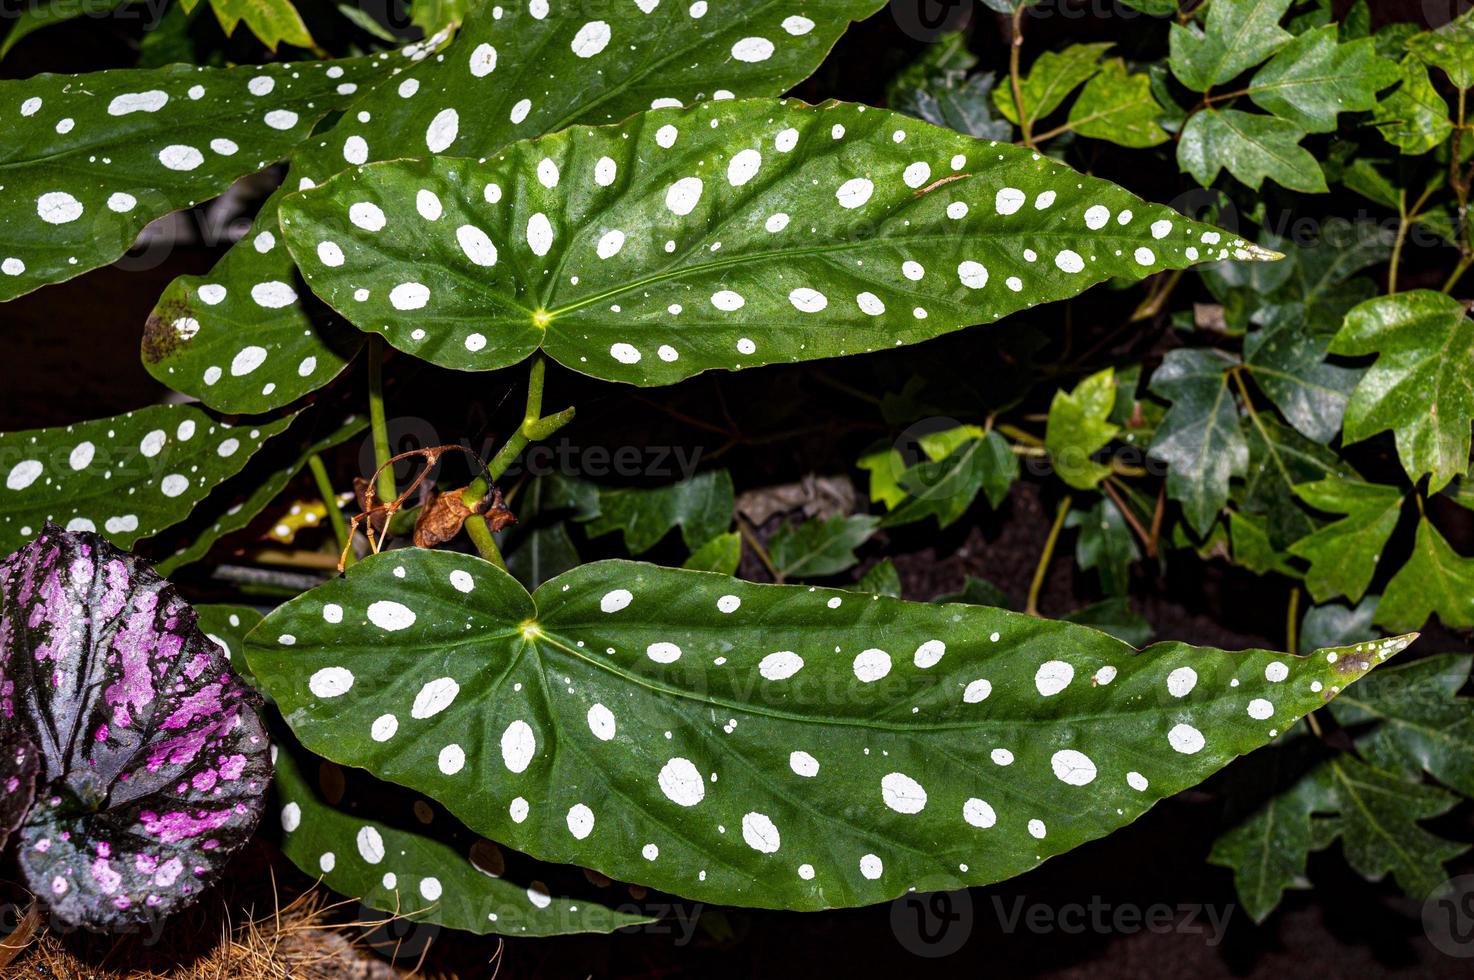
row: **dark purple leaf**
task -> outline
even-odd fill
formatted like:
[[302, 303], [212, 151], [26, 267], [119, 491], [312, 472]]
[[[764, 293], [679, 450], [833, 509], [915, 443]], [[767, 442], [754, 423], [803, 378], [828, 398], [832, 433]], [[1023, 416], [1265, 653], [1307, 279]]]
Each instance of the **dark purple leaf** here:
[[30, 808], [35, 795], [39, 756], [34, 742], [17, 725], [0, 721], [0, 850], [3, 850], [10, 836], [20, 825]]
[[[34, 804], [19, 827], [19, 862], [28, 886], [66, 922], [96, 929], [117, 929], [162, 917], [196, 900], [256, 827], [271, 776], [268, 742], [248, 691], [231, 671], [216, 644], [198, 628], [194, 610], [148, 564], [118, 550], [97, 534], [67, 532], [49, 523], [37, 539], [0, 563], [0, 722], [32, 739], [39, 757]], [[17, 751], [14, 741], [5, 742], [4, 752]]]

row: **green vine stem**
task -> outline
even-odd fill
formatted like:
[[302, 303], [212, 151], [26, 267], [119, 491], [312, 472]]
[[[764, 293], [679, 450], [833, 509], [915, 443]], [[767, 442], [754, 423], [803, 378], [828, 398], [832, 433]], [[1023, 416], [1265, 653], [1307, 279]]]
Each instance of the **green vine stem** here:
[[1063, 526], [1072, 502], [1072, 496], [1066, 495], [1059, 503], [1056, 515], [1045, 543], [1031, 582], [1025, 612], [1032, 616], [1039, 616], [1038, 604], [1039, 596]]
[[332, 528], [340, 552], [345, 554], [344, 564], [345, 568], [353, 563], [354, 556], [348, 546], [348, 535], [346, 525], [333, 487], [325, 466], [319, 454], [313, 453], [308, 460], [308, 464], [324, 506], [328, 520]]
[[384, 342], [379, 336], [370, 334], [367, 348], [370, 417], [376, 465], [379, 469], [377, 492], [383, 501], [395, 501], [398, 495], [392, 466], [385, 465], [391, 457], [385, 412], [383, 391], [382, 368], [384, 357]]
[[[571, 406], [553, 415], [541, 416], [546, 363], [540, 355], [533, 362], [530, 370], [525, 412], [521, 424], [508, 438], [486, 467], [492, 481], [501, 477], [517, 457], [531, 442], [546, 440], [574, 418], [575, 408]], [[503, 568], [507, 567], [489, 528], [480, 520], [467, 520], [465, 527], [482, 558]], [[463, 500], [468, 506], [473, 505], [490, 490], [485, 477], [478, 477], [470, 483], [464, 492]]]

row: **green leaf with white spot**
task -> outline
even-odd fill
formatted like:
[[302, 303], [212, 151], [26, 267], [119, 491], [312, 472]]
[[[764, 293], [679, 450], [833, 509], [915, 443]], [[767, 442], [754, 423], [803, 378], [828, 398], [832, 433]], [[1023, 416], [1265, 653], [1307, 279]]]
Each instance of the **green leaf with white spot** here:
[[1031, 126], [1055, 111], [1072, 92], [1101, 71], [1100, 58], [1112, 45], [1108, 43], [1075, 44], [1060, 51], [1045, 51], [1038, 56], [1020, 82], [1019, 93], [1022, 109], [1015, 102], [1015, 94], [1010, 86], [996, 87], [993, 94], [994, 103], [1002, 115], [1011, 122], [1019, 125], [1022, 117]]
[[803, 910], [874, 903], [906, 893], [999, 881], [1134, 820], [1157, 800], [1194, 785], [1238, 755], [1255, 749], [1325, 700], [1312, 686], [1343, 688], [1411, 640], [1407, 637], [1304, 659], [1262, 651], [1230, 653], [1165, 642], [1142, 652], [1089, 628], [980, 606], [923, 604], [829, 589], [752, 584], [716, 575], [618, 561], [586, 565], [527, 593], [502, 571], [476, 557], [408, 549], [375, 556], [275, 611], [249, 638], [251, 665], [309, 750], [438, 799], [474, 831], [544, 860], [573, 863], [703, 901]]
[[1191, 90], [1204, 93], [1214, 86], [1230, 81], [1292, 41], [1293, 36], [1278, 25], [1292, 0], [1216, 0], [1209, 8], [1206, 22], [1203, 28], [1173, 24], [1169, 35], [1170, 67], [1179, 80]]
[[[0, 302], [112, 262], [126, 252], [149, 221], [216, 196], [238, 178], [275, 163], [308, 137], [317, 121], [347, 103], [356, 86], [373, 84], [404, 62], [400, 56], [385, 54], [345, 60], [218, 68], [177, 65], [160, 69], [118, 70], [82, 75], [40, 75], [26, 80], [0, 81], [0, 184], [5, 190], [0, 216]], [[182, 314], [169, 322], [175, 335], [190, 337], [199, 327]]]
[[408, 353], [450, 369], [489, 370], [517, 363], [541, 348], [568, 367], [599, 378], [648, 385], [673, 383], [699, 372], [857, 353], [919, 341], [1079, 292], [1106, 277], [1133, 279], [1212, 257], [1269, 258], [1271, 254], [1020, 147], [978, 141], [887, 111], [838, 102], [815, 108], [794, 101], [748, 100], [650, 111], [613, 127], [574, 129], [514, 145], [485, 162], [446, 158], [376, 164], [340, 176], [283, 203], [283, 231], [310, 287], [336, 310]]
[[187, 518], [195, 506], [218, 484], [239, 472], [267, 439], [286, 428], [291, 417], [230, 425], [191, 405], [164, 405], [68, 426], [0, 433], [0, 473], [5, 475], [0, 493], [0, 553], [14, 550], [32, 539], [48, 520], [72, 530], [98, 531], [122, 549]]
[[369, 427], [368, 417], [348, 414], [340, 423], [312, 442], [281, 465], [263, 476], [251, 469], [243, 470], [189, 512], [192, 523], [205, 522], [203, 527], [191, 534], [169, 554], [155, 564], [159, 573], [167, 577], [176, 569], [204, 558], [217, 541], [246, 527], [285, 491], [289, 483], [306, 467], [311, 456], [343, 443]]
[[326, 886], [375, 909], [396, 914], [412, 923], [432, 923], [480, 934], [540, 936], [611, 932], [657, 920], [606, 881], [602, 890], [576, 870], [547, 865], [508, 851], [467, 829], [443, 808], [398, 791], [356, 770], [348, 770], [310, 755], [290, 735], [276, 740], [275, 806], [282, 852], [308, 876], [321, 879]]
[[219, 646], [235, 673], [251, 687], [256, 688], [258, 684], [250, 671], [244, 652], [245, 637], [265, 616], [250, 606], [219, 603], [215, 604], [197, 604], [193, 607], [198, 616], [198, 628], [211, 640]]
[[1181, 349], [1170, 352], [1152, 376], [1148, 389], [1172, 403], [1155, 433], [1148, 452], [1150, 457], [1168, 464], [1167, 494], [1181, 504], [1185, 520], [1199, 536], [1207, 533], [1227, 501], [1231, 477], [1244, 475], [1248, 464], [1248, 448], [1241, 425], [1238, 408], [1230, 387], [1229, 371], [1237, 366], [1233, 356], [1212, 349]]
[[679, 527], [688, 549], [694, 550], [730, 527], [734, 508], [734, 493], [730, 473], [726, 469], [706, 472], [677, 483], [653, 488], [625, 487], [600, 487], [598, 493], [598, 514], [585, 525], [593, 538], [621, 530], [625, 545], [632, 555], [641, 554], [658, 544], [670, 530]]
[[[622, 2], [593, 9], [563, 0], [502, 5], [478, 4], [448, 47], [357, 98], [332, 128], [291, 157], [287, 183], [263, 205], [249, 234], [207, 275], [179, 277], [168, 287], [151, 316], [151, 330], [162, 331], [181, 317], [200, 324], [188, 339], [143, 347], [145, 367], [160, 381], [221, 411], [254, 412], [285, 405], [334, 379], [362, 345], [362, 337], [311, 297], [284, 249], [257, 250], [261, 234], [280, 235], [280, 205], [287, 195], [363, 162], [448, 153], [473, 158], [492, 157], [509, 144], [578, 124], [612, 123], [652, 106], [736, 97], [778, 96], [811, 74], [849, 24], [878, 10], [882, 0], [811, 0], [800, 13], [773, 0], [736, 4]], [[266, 362], [250, 374], [236, 376], [228, 370], [242, 350], [265, 350]]]
[[1146, 148], [1166, 141], [1170, 136], [1156, 121], [1164, 112], [1152, 91], [1150, 75], [1144, 74], [1129, 74], [1122, 59], [1110, 59], [1103, 64], [1099, 73], [1087, 82], [1079, 97], [1072, 106], [1067, 120], [1071, 130], [1080, 135], [1103, 140], [1131, 148]]
[[1112, 472], [1109, 466], [1095, 461], [1092, 457], [1114, 439], [1121, 429], [1108, 421], [1117, 401], [1114, 369], [1108, 368], [1082, 380], [1072, 391], [1057, 390], [1050, 405], [1046, 427], [1045, 444], [1054, 472], [1068, 485], [1078, 489], [1093, 490]]
[[778, 572], [783, 578], [814, 578], [837, 574], [854, 566], [859, 560], [854, 551], [873, 536], [880, 519], [867, 515], [836, 515], [826, 519], [817, 518], [794, 524], [785, 524], [774, 533], [767, 545], [770, 558]]
[[1378, 604], [1374, 620], [1378, 625], [1407, 624], [1411, 628], [1421, 627], [1435, 612], [1446, 627], [1457, 628], [1474, 626], [1474, 558], [1460, 556], [1425, 517], [1420, 517], [1413, 550], [1407, 561], [1389, 581]]
[[1247, 89], [1250, 98], [1262, 108], [1312, 133], [1335, 131], [1338, 113], [1373, 109], [1378, 91], [1400, 80], [1392, 63], [1376, 55], [1375, 42], [1369, 38], [1339, 44], [1337, 25], [1331, 24], [1301, 34], [1282, 49], [1254, 75]]
[[1177, 157], [1180, 168], [1189, 173], [1204, 187], [1210, 186], [1224, 167], [1239, 181], [1257, 191], [1267, 177], [1285, 188], [1310, 193], [1328, 191], [1320, 165], [1310, 153], [1298, 144], [1306, 132], [1294, 123], [1272, 116], [1246, 113], [1235, 109], [1220, 110], [1208, 108], [1195, 113], [1183, 128], [1178, 145]]
[[1344, 517], [1291, 544], [1290, 553], [1311, 562], [1305, 579], [1307, 588], [1317, 603], [1342, 595], [1354, 602], [1360, 601], [1370, 583], [1387, 541], [1398, 522], [1404, 498], [1403, 492], [1396, 487], [1339, 478], [1333, 478], [1295, 486], [1294, 493], [1315, 509]]
[[1474, 321], [1468, 317], [1466, 303], [1432, 290], [1416, 290], [1369, 300], [1352, 309], [1329, 348], [1331, 353], [1350, 356], [1377, 355], [1376, 361], [1368, 368], [1350, 398], [1344, 419], [1344, 439], [1350, 444], [1391, 429], [1400, 459], [1410, 481], [1430, 473], [1429, 490], [1436, 491], [1470, 470], [1471, 423], [1474, 419]]

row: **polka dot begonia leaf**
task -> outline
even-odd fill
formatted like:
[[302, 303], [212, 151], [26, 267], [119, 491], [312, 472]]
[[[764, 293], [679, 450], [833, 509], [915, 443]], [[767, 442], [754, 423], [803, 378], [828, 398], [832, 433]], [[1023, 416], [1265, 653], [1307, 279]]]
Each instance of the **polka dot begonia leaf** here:
[[[250, 233], [206, 276], [183, 277], [172, 283], [156, 306], [144, 347], [144, 364], [157, 379], [222, 411], [257, 412], [284, 405], [336, 377], [361, 344], [361, 336], [312, 301], [284, 249], [264, 245], [279, 238], [278, 206], [285, 195], [364, 162], [449, 153], [469, 157], [493, 154], [511, 143], [577, 124], [611, 123], [655, 105], [782, 94], [813, 72], [848, 25], [879, 10], [883, 0], [732, 0], [724, 3], [623, 0], [594, 7], [565, 0], [522, 0], [504, 5], [482, 4], [468, 14], [459, 34], [445, 50], [360, 97], [331, 129], [293, 155], [286, 185], [264, 205]], [[222, 372], [247, 344], [270, 353], [260, 370], [244, 378]], [[180, 318], [199, 325], [186, 339], [168, 328]]]
[[122, 549], [184, 519], [216, 485], [239, 472], [267, 439], [286, 428], [292, 417], [229, 425], [192, 405], [160, 405], [112, 417], [51, 428], [0, 433], [0, 552], [16, 548], [39, 532], [48, 520], [74, 531], [98, 531]]
[[232, 604], [196, 604], [197, 623], [201, 631], [218, 646], [225, 659], [231, 662], [232, 668], [249, 686], [256, 687], [254, 677], [250, 675], [244, 652], [244, 639], [251, 629], [261, 622], [263, 614], [252, 607]]
[[275, 814], [282, 850], [298, 867], [336, 891], [358, 899], [371, 908], [398, 913], [414, 923], [431, 923], [483, 934], [545, 936], [609, 931], [655, 921], [658, 910], [648, 911], [632, 894], [603, 876], [546, 864], [506, 850], [470, 831], [438, 805], [388, 786], [357, 770], [348, 770], [310, 755], [286, 732], [277, 740], [275, 801], [268, 813]]
[[402, 549], [383, 553], [277, 609], [246, 638], [249, 664], [305, 746], [338, 764], [356, 766], [439, 801], [477, 833], [541, 859], [575, 864], [701, 901], [802, 910], [868, 904], [903, 894], [999, 881], [1132, 821], [1158, 800], [1198, 783], [1235, 757], [1257, 748], [1409, 642], [1410, 636], [1296, 657], [1259, 650], [1234, 653], [1164, 642], [1140, 651], [1089, 628], [981, 606], [924, 604], [830, 589], [752, 584], [715, 574], [617, 560], [584, 565], [527, 593], [508, 574], [476, 557]]
[[1203, 261], [1277, 256], [1024, 148], [978, 140], [889, 111], [842, 103], [813, 107], [796, 101], [746, 100], [650, 111], [611, 127], [573, 129], [512, 146], [488, 161], [436, 158], [364, 166], [283, 202], [281, 231], [312, 291], [362, 329], [381, 333], [394, 347], [448, 368], [485, 371], [515, 363], [540, 348], [570, 368], [604, 379], [647, 385], [676, 382], [702, 371], [859, 353], [922, 340], [1077, 293], [1106, 278], [1134, 279]]
[[188, 603], [145, 562], [115, 548], [99, 535], [46, 525], [35, 540], [0, 562], [0, 700], [6, 737], [18, 729], [39, 750], [35, 800], [20, 825], [15, 853], [25, 886], [61, 923], [96, 930], [133, 931], [189, 906], [206, 891], [256, 829], [272, 774], [267, 739], [251, 695], [200, 628]]
[[222, 488], [219, 494], [190, 513], [197, 523], [202, 517], [209, 522], [156, 564], [161, 574], [169, 575], [176, 569], [203, 558], [222, 537], [245, 528], [283, 493], [293, 478], [306, 467], [311, 456], [341, 444], [368, 428], [369, 421], [366, 416], [349, 414], [335, 427], [303, 448], [283, 465], [264, 475], [242, 474]]
[[[144, 226], [154, 219], [212, 198], [238, 179], [284, 158], [325, 115], [343, 106], [360, 86], [369, 87], [405, 60], [386, 54], [344, 60], [219, 68], [178, 65], [158, 69], [114, 70], [81, 75], [44, 75], [0, 84], [0, 302], [112, 262], [130, 248]], [[174, 329], [182, 335], [195, 329], [185, 317]]]

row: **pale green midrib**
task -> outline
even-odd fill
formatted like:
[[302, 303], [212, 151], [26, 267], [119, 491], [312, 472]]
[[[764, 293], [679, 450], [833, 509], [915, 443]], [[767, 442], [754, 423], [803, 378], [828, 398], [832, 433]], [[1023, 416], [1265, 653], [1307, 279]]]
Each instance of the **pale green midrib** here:
[[[648, 277], [574, 302], [549, 312], [555, 321], [558, 317], [585, 307], [663, 282], [688, 276], [705, 274], [716, 269], [777, 259], [812, 257], [826, 257], [833, 254], [874, 247], [902, 247], [939, 243], [956, 243], [960, 238], [954, 234], [909, 236], [899, 240], [874, 239], [831, 245], [802, 248], [778, 249], [761, 252], [734, 255], [713, 261], [696, 264]], [[1068, 232], [1029, 232], [1018, 233], [1016, 237], [1045, 238], [1063, 238], [1068, 242], [1075, 242]], [[994, 248], [993, 240], [1010, 236], [999, 234], [970, 234], [969, 240], [984, 242]], [[1136, 243], [1140, 238], [1109, 238], [1111, 242]], [[930, 300], [956, 307], [951, 301], [932, 296]], [[1080, 281], [1091, 284], [1102, 280], [1098, 278], [1085, 278], [1083, 273]]]
[[[808, 725], [815, 724], [844, 728], [859, 728], [909, 735], [927, 732], [976, 731], [1002, 726], [1054, 727], [1117, 719], [1127, 716], [1152, 713], [1154, 706], [1150, 704], [1105, 714], [1073, 715], [1068, 718], [1039, 718], [1027, 717], [941, 724], [904, 724], [808, 715], [762, 708], [746, 703], [708, 696], [704, 698], [684, 689], [656, 682], [585, 654], [539, 624], [540, 638], [547, 641], [549, 645], [600, 671], [653, 693], [783, 722]], [[1232, 700], [1226, 697], [1218, 700]]]
[[1363, 800], [1359, 788], [1363, 788], [1369, 793], [1388, 795], [1386, 790], [1369, 783], [1355, 781], [1343, 770], [1342, 766], [1333, 762], [1332, 769], [1337, 780], [1343, 784], [1346, 792], [1367, 823], [1375, 829], [1379, 837], [1385, 840], [1387, 847], [1395, 852], [1405, 868], [1416, 868], [1416, 861], [1398, 842], [1396, 836], [1387, 829]]

